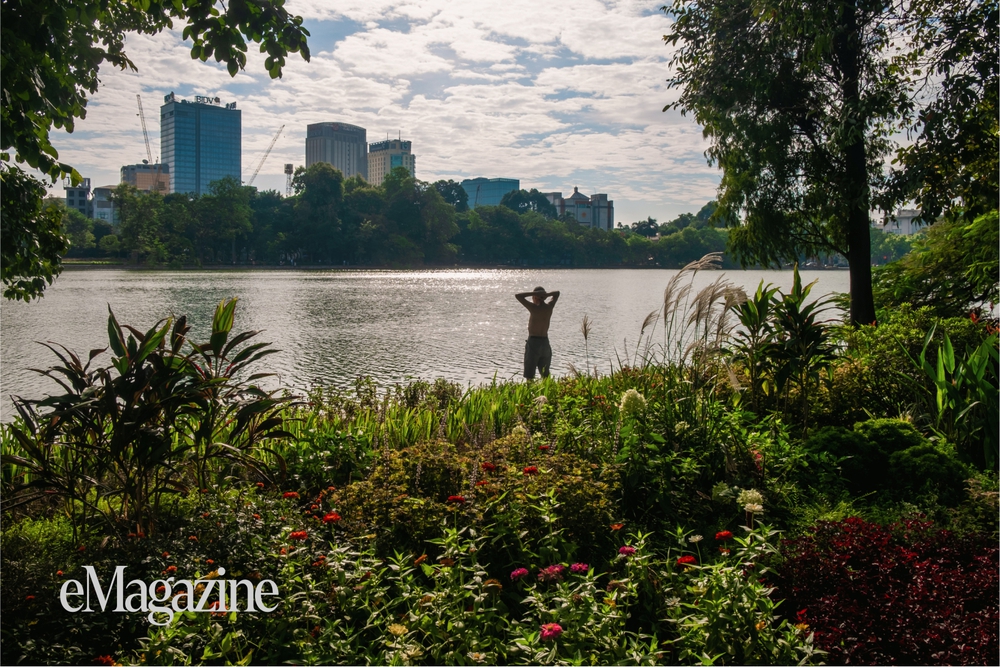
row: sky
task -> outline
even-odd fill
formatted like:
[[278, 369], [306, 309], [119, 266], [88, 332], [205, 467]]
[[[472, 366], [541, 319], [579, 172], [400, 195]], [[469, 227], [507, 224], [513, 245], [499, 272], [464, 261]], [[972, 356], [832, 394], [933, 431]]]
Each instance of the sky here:
[[[129, 35], [125, 48], [139, 72], [102, 66], [99, 87], [72, 135], [55, 129], [52, 138], [61, 159], [73, 165], [94, 187], [118, 183], [121, 166], [147, 158], [135, 96], [141, 94], [153, 159], [159, 156], [159, 108], [168, 93], [193, 101], [196, 95], [218, 97], [242, 110], [243, 181], [249, 181], [280, 126], [285, 126], [253, 184], [260, 189], [285, 191], [284, 163], [304, 165], [306, 125], [318, 122], [345, 122], [366, 127], [369, 143], [396, 136], [412, 142], [417, 178], [426, 181], [479, 177], [519, 179], [522, 188], [571, 194], [576, 186], [585, 194], [605, 193], [614, 201], [616, 222], [629, 223], [651, 216], [662, 222], [698, 209], [714, 197], [721, 173], [706, 163], [701, 127], [675, 110], [661, 111], [680, 94], [667, 86], [671, 48], [662, 41], [670, 22], [658, 3], [629, 0], [419, 0], [288, 0], [289, 12], [302, 16], [309, 31], [310, 62], [290, 53], [281, 79], [271, 80], [263, 67], [264, 56], [250, 44], [246, 69], [231, 78], [222, 64], [194, 60], [178, 29], [153, 36]], [[61, 185], [51, 192], [62, 197]]]

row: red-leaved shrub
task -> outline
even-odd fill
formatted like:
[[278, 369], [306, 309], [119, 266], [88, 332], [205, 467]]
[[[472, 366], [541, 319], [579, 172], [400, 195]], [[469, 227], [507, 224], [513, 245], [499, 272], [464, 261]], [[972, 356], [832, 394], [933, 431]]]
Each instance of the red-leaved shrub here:
[[836, 664], [996, 664], [998, 652], [998, 548], [996, 542], [982, 535], [957, 536], [946, 530], [934, 530], [929, 522], [910, 520], [887, 528], [854, 517], [840, 522], [820, 522], [811, 535], [784, 542], [783, 560], [775, 566], [773, 598], [785, 600], [780, 608], [793, 623], [806, 623], [815, 635], [815, 646], [829, 652], [826, 661]]

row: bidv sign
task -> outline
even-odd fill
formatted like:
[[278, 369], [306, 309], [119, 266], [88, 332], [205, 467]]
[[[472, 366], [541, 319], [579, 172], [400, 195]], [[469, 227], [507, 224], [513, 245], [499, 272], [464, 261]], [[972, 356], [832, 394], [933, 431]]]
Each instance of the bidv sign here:
[[[159, 626], [170, 625], [176, 612], [215, 613], [242, 612], [272, 612], [278, 607], [276, 599], [272, 607], [265, 604], [265, 599], [278, 596], [278, 585], [273, 581], [265, 578], [255, 585], [249, 580], [222, 579], [226, 572], [224, 567], [219, 567], [217, 575], [195, 580], [177, 580], [173, 577], [155, 580], [149, 583], [136, 579], [124, 584], [126, 566], [117, 566], [106, 590], [102, 585], [93, 566], [83, 566], [87, 575], [85, 583], [75, 579], [65, 580], [60, 591], [60, 602], [67, 612], [94, 612], [97, 605], [104, 612], [113, 598], [115, 613], [148, 613], [149, 622]], [[166, 614], [166, 621], [158, 622], [157, 614]]]

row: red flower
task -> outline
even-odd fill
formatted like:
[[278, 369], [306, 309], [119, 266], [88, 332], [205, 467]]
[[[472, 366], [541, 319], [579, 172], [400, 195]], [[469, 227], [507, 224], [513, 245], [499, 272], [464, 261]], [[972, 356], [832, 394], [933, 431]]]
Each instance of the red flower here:
[[730, 553], [730, 549], [725, 547], [719, 547], [719, 552], [723, 555], [727, 555]]
[[527, 476], [534, 475], [538, 474], [538, 470], [536, 466], [528, 466], [523, 469], [523, 474]]
[[102, 665], [111, 666], [115, 664], [113, 658], [108, 655], [101, 655], [94, 658], [94, 663], [98, 665]]
[[33, 595], [27, 595], [25, 598], [26, 601], [33, 601], [35, 598], [35, 596]]
[[563, 633], [563, 629], [558, 623], [549, 623], [541, 625], [541, 639], [544, 641], [555, 640]]
[[732, 538], [733, 534], [728, 530], [724, 530], [716, 533], [715, 538], [718, 541], [724, 541]]
[[427, 554], [424, 554], [414, 560], [414, 565], [419, 565], [425, 562], [428, 558]]
[[63, 574], [64, 574], [62, 570], [57, 570], [56, 576], [63, 576]]
[[290, 492], [286, 492], [283, 494], [283, 498], [288, 499], [297, 499], [299, 498], [299, 494], [297, 492], [291, 491]]
[[537, 448], [541, 451], [547, 451], [550, 449], [550, 445], [541, 445]]
[[314, 511], [320, 508], [318, 506], [317, 504], [312, 504], [310, 508], [310, 509]]
[[337, 522], [341, 520], [341, 516], [335, 512], [331, 512], [326, 514], [323, 518], [323, 523], [328, 523]]
[[460, 495], [452, 495], [448, 497], [447, 502], [451, 503], [462, 504], [466, 502], [465, 497]]
[[162, 554], [163, 559], [164, 558], [168, 558], [170, 555], [168, 551], [164, 551]]
[[676, 562], [680, 565], [696, 564], [697, 560], [694, 556], [690, 555], [686, 555], [678, 558]]
[[261, 517], [260, 514], [255, 513], [252, 515], [255, 520], [260, 520]]
[[479, 480], [481, 481], [477, 481], [475, 486], [478, 487], [487, 485], [489, 482], [486, 480]]
[[481, 467], [482, 471], [491, 472], [496, 470], [496, 465], [492, 463], [488, 462], [482, 462]]
[[170, 565], [164, 570], [163, 571], [164, 574], [171, 574], [177, 571], [177, 566], [175, 565]]
[[257, 482], [256, 485], [259, 488], [263, 489], [265, 485], [263, 482]]
[[611, 530], [613, 531], [617, 531], [622, 529], [624, 525], [623, 523], [615, 523], [610, 525]]
[[192, 535], [188, 537], [189, 541], [198, 541], [198, 537], [196, 535]]
[[213, 565], [215, 561], [212, 559], [206, 559], [206, 563], [209, 565]]
[[294, 531], [290, 533], [289, 538], [293, 540], [303, 541], [307, 539], [308, 535], [308, 532], [304, 530]]

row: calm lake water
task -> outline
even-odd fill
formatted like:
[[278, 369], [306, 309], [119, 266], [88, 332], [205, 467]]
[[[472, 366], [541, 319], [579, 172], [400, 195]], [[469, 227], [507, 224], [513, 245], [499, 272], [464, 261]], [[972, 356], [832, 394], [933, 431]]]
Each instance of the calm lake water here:
[[[589, 364], [606, 373], [634, 349], [644, 317], [661, 306], [664, 288], [676, 270], [537, 270], [327, 271], [305, 270], [166, 272], [67, 269], [39, 301], [27, 304], [4, 301], [0, 310], [0, 419], [11, 419], [10, 395], [37, 398], [59, 389], [54, 382], [27, 369], [49, 367], [57, 359], [36, 341], [56, 341], [84, 356], [89, 350], [107, 346], [108, 305], [120, 321], [144, 331], [165, 316], [187, 314], [195, 341], [207, 340], [214, 308], [222, 298], [239, 297], [234, 330], [263, 329], [259, 340], [271, 342], [281, 351], [263, 361], [280, 386], [306, 388], [317, 385], [347, 387], [358, 375], [370, 375], [381, 385], [417, 378], [430, 380], [440, 377], [466, 384], [519, 377], [528, 315], [512, 294], [539, 286], [562, 292], [552, 318], [550, 333], [555, 376], [587, 367], [588, 357], [580, 327], [585, 313], [593, 324], [589, 338]], [[752, 292], [761, 280], [789, 289], [793, 278], [789, 271], [725, 271], [726, 278]], [[848, 291], [847, 271], [807, 271], [802, 274], [804, 282], [819, 281], [813, 295]], [[694, 276], [695, 291], [715, 280], [721, 272], [708, 270]], [[663, 340], [659, 325], [653, 333], [654, 340]], [[110, 362], [107, 352], [95, 361]]]

